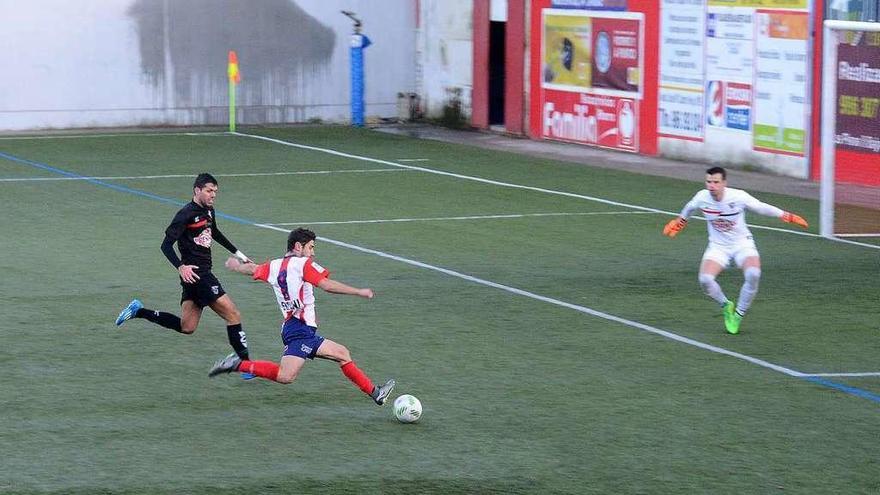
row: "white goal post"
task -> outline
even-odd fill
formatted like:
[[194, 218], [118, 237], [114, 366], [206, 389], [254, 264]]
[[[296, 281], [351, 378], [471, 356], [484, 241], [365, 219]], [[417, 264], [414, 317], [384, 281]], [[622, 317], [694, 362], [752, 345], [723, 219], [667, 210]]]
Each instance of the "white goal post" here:
[[821, 83], [821, 166], [820, 189], [820, 234], [824, 237], [835, 237], [834, 221], [835, 199], [835, 142], [837, 106], [838, 32], [845, 31], [880, 32], [880, 22], [865, 22], [834, 20], [825, 20], [823, 32], [823, 65]]

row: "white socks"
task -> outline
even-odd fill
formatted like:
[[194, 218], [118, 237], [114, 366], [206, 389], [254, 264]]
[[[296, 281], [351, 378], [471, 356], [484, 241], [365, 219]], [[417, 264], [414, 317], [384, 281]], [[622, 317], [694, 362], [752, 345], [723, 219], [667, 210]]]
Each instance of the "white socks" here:
[[723, 306], [724, 304], [728, 302], [728, 298], [724, 294], [714, 275], [700, 273], [698, 277], [700, 285], [703, 289], [704, 293]]
[[751, 305], [754, 298], [758, 291], [761, 274], [761, 269], [756, 267], [749, 267], [744, 270], [744, 282], [740, 292], [736, 310], [740, 315], [744, 315]]

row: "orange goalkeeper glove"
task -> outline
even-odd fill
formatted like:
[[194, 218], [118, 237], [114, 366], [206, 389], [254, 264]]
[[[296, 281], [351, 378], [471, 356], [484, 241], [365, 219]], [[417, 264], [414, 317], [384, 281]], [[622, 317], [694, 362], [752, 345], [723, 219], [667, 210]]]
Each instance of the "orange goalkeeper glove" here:
[[808, 228], [808, 224], [805, 219], [798, 215], [790, 212], [784, 212], [781, 218], [781, 220], [787, 223], [793, 223], [799, 226], [804, 228]]
[[663, 230], [663, 234], [671, 238], [673, 238], [681, 231], [687, 226], [687, 220], [681, 217], [677, 217], [666, 224]]

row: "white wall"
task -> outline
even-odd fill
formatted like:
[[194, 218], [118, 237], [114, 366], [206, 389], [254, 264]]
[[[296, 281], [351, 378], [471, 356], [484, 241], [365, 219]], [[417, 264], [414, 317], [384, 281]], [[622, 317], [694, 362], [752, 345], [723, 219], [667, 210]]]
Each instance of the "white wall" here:
[[259, 0], [36, 0], [32, 1], [0, 0], [0, 41], [4, 54], [4, 77], [0, 79], [0, 130], [147, 125], [225, 124], [227, 120], [226, 54], [229, 49], [237, 50], [243, 79], [238, 91], [239, 123], [297, 122], [315, 118], [331, 121], [349, 121], [350, 110], [348, 37], [353, 23], [339, 12], [343, 9], [356, 12], [364, 22], [364, 32], [374, 44], [366, 49], [366, 116], [395, 117], [398, 92], [415, 91], [415, 3], [411, 0]]
[[423, 109], [429, 117], [436, 117], [440, 115], [449, 97], [449, 90], [455, 88], [461, 89], [464, 115], [470, 116], [471, 110], [471, 96], [473, 81], [473, 35], [472, 30], [473, 2], [469, 0], [421, 0], [420, 23], [418, 38], [419, 51], [418, 56], [420, 64], [416, 91], [421, 95]]

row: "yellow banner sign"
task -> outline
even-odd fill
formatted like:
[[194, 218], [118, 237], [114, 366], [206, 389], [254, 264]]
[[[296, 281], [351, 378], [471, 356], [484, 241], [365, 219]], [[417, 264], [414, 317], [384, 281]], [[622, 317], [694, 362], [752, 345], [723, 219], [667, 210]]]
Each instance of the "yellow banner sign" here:
[[574, 86], [588, 89], [591, 85], [591, 18], [582, 16], [554, 15], [546, 15], [544, 19], [544, 30], [543, 79], [545, 83]]
[[736, 7], [767, 8], [776, 8], [807, 9], [808, 0], [708, 0], [708, 6]]

